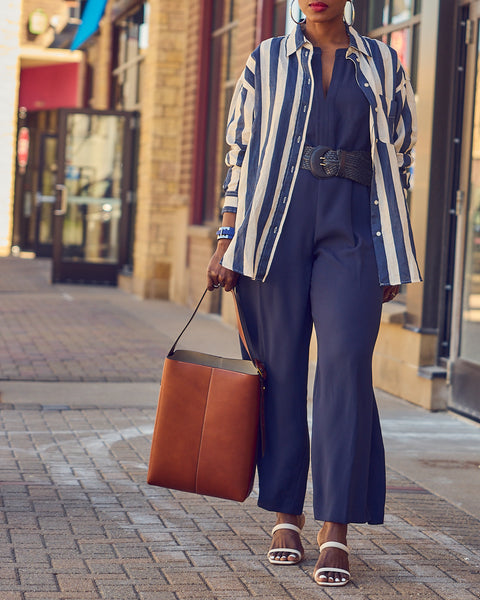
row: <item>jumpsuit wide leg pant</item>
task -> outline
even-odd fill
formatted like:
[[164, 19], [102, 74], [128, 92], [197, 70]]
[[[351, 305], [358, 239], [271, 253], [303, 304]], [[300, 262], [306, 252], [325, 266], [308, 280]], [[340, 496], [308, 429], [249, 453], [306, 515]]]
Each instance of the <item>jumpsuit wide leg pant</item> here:
[[[314, 382], [311, 447], [314, 514], [316, 519], [341, 523], [358, 522], [382, 523], [385, 495], [385, 472], [383, 444], [372, 384], [372, 356], [380, 321], [382, 298], [370, 229], [368, 188], [362, 187], [355, 194], [337, 194], [338, 179], [317, 181], [309, 171], [301, 170], [297, 179], [295, 196], [289, 209], [270, 272], [265, 283], [241, 276], [237, 287], [248, 330], [257, 356], [264, 362], [267, 374], [265, 400], [265, 453], [258, 458], [259, 506], [268, 510], [292, 514], [302, 514], [309, 468], [310, 448], [307, 414], [307, 383], [310, 342], [313, 322], [316, 330], [318, 358]], [[344, 179], [340, 185], [363, 187]], [[312, 187], [317, 186], [318, 194], [312, 194]]]
[[[259, 505], [268, 510], [298, 515], [303, 511], [310, 457], [310, 445], [307, 415], [307, 381], [311, 332], [314, 323], [318, 344], [318, 358], [314, 382], [311, 446], [314, 515], [316, 519], [341, 523], [358, 522], [383, 523], [385, 495], [385, 469], [383, 444], [372, 384], [372, 356], [380, 322], [382, 295], [372, 238], [370, 211], [370, 188], [343, 178], [316, 179], [309, 170], [300, 168], [268, 276], [263, 283], [241, 275], [238, 284], [238, 293], [257, 358], [264, 362], [267, 374], [265, 400], [265, 454], [258, 457]], [[370, 150], [369, 103], [356, 82], [354, 65], [343, 49], [337, 50], [328, 94], [323, 93], [321, 50], [315, 47], [312, 59], [314, 93], [305, 142], [312, 146], [320, 145], [347, 150]]]

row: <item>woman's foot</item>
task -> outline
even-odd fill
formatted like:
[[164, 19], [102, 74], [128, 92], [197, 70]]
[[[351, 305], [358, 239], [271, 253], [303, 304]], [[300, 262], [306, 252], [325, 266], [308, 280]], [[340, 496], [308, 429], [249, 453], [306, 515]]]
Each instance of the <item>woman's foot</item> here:
[[[339, 586], [348, 584], [349, 578], [349, 567], [348, 552], [338, 547], [326, 547], [321, 550], [319, 558], [315, 567], [315, 581], [320, 585], [335, 585]], [[342, 545], [346, 546], [347, 539], [347, 525], [330, 522], [325, 522], [320, 532], [318, 533], [317, 540], [320, 547], [328, 542], [336, 542]], [[333, 571], [323, 570], [329, 568]]]
[[274, 564], [283, 564], [288, 565], [300, 563], [304, 556], [304, 549], [301, 542], [299, 532], [294, 529], [277, 527], [283, 524], [291, 525], [301, 530], [305, 523], [305, 515], [292, 515], [284, 513], [277, 513], [277, 522], [272, 535], [272, 541], [268, 555], [269, 561]]

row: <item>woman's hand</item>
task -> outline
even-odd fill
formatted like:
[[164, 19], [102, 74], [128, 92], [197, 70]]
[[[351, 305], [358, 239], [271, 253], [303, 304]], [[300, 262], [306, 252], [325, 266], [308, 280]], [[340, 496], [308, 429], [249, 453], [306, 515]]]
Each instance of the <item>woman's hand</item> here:
[[225, 291], [231, 291], [235, 286], [238, 280], [239, 274], [224, 267], [220, 263], [231, 241], [223, 239], [218, 241], [217, 248], [211, 259], [207, 268], [207, 287], [209, 291], [220, 286], [224, 287]]
[[399, 292], [401, 286], [397, 285], [385, 285], [387, 286], [383, 286], [383, 299], [382, 301], [383, 303], [391, 301], [396, 297]]

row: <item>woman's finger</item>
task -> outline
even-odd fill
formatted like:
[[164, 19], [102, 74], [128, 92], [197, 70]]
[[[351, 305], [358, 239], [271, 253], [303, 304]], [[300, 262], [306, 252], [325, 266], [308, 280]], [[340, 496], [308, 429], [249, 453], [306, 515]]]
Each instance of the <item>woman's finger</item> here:
[[388, 286], [384, 286], [383, 293], [383, 303], [388, 302], [394, 299], [398, 293], [400, 289], [400, 286], [396, 285], [392, 286], [386, 285]]
[[224, 287], [225, 291], [229, 292], [230, 291], [234, 288], [237, 282], [239, 277], [238, 273], [232, 271], [228, 271], [228, 275], [225, 279]]
[[215, 288], [219, 287], [218, 280], [218, 276], [216, 272], [208, 268], [207, 273], [207, 289], [212, 292]]

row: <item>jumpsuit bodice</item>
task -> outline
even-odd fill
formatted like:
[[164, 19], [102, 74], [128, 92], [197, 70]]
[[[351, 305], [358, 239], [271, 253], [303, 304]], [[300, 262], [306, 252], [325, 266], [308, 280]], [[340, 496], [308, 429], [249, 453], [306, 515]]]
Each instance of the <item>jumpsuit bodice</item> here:
[[355, 65], [352, 60], [346, 57], [346, 49], [336, 49], [335, 58], [332, 76], [327, 95], [325, 96], [322, 83], [322, 50], [315, 46], [312, 58], [312, 68], [314, 84], [314, 93], [307, 131], [306, 144], [312, 146], [324, 145], [334, 149], [370, 151], [371, 144], [369, 129], [369, 104], [366, 97], [356, 81]]

